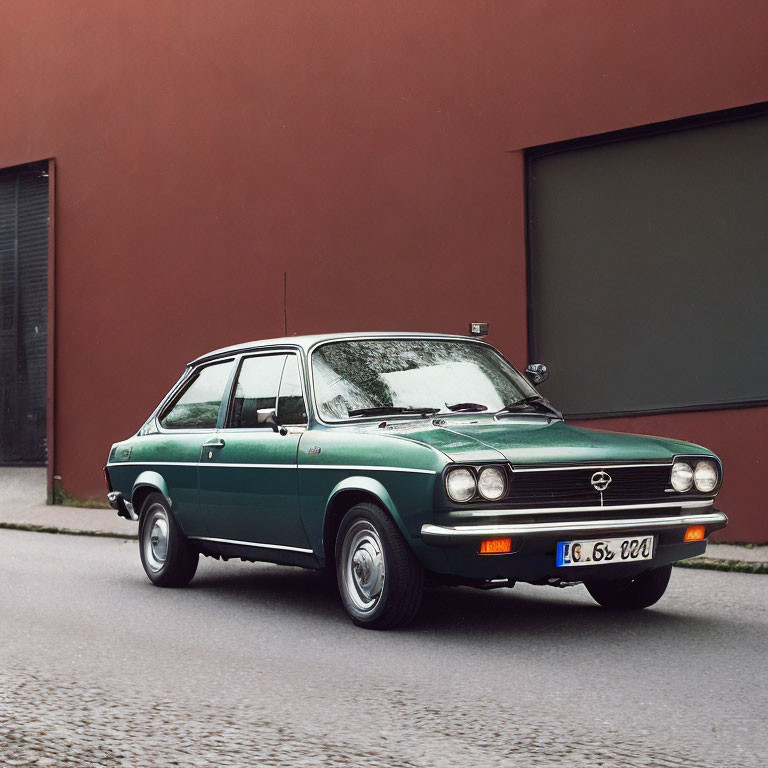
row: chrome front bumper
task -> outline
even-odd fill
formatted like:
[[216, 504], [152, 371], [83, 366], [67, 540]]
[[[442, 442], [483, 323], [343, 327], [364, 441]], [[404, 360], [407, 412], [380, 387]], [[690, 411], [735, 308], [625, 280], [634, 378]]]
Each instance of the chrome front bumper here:
[[[448, 546], [475, 539], [501, 537], [535, 537], [620, 532], [636, 530], [653, 532], [658, 530], [696, 525], [712, 526], [712, 531], [725, 527], [728, 521], [727, 515], [715, 509], [707, 513], [693, 513], [664, 517], [647, 517], [570, 521], [561, 521], [528, 523], [472, 524], [464, 524], [449, 526], [426, 524], [421, 527], [421, 538], [427, 544], [442, 546]], [[515, 510], [516, 514], [536, 515], [541, 514], [542, 510]], [[647, 507], [654, 508], [655, 504]]]

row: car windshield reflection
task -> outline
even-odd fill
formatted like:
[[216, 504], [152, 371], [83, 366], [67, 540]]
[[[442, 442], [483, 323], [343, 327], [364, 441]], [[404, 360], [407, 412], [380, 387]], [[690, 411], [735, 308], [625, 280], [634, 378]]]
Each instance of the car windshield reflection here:
[[471, 341], [423, 339], [393, 339], [343, 341], [324, 344], [313, 353], [312, 362], [315, 396], [319, 417], [325, 421], [342, 421], [384, 415], [424, 416], [437, 414], [497, 412], [510, 403], [537, 395], [532, 386], [490, 346]]

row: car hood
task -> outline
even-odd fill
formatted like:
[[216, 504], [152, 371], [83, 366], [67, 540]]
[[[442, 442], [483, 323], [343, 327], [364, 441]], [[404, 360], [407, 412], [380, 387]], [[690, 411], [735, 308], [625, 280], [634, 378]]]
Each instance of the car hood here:
[[411, 429], [394, 431], [399, 437], [413, 440], [435, 448], [456, 462], [492, 461], [504, 458], [516, 465], [566, 463], [598, 463], [636, 461], [665, 461], [677, 454], [711, 452], [698, 445], [671, 439], [574, 427], [560, 421], [528, 420], [503, 420], [488, 422], [479, 420], [475, 423], [458, 422]]

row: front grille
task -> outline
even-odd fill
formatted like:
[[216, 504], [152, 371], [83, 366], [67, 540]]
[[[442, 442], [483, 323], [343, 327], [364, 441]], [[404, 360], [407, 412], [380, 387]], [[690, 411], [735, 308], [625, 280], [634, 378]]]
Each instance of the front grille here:
[[649, 464], [644, 466], [616, 467], [606, 466], [601, 468], [611, 476], [611, 482], [601, 495], [591, 484], [591, 478], [598, 470], [592, 466], [588, 468], [562, 469], [553, 468], [546, 471], [525, 471], [521, 468], [513, 469], [508, 495], [504, 505], [513, 508], [535, 508], [565, 506], [614, 505], [635, 503], [668, 502], [679, 500], [681, 494], [664, 492], [670, 485], [670, 464], [660, 465]]

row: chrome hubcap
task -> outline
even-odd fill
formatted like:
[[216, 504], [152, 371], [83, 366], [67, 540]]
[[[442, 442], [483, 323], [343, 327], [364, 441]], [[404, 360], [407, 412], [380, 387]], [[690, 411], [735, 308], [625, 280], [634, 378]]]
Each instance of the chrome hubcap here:
[[380, 600], [385, 581], [385, 564], [381, 542], [378, 533], [371, 523], [363, 519], [354, 523], [346, 534], [341, 555], [341, 583], [347, 597], [357, 610], [367, 613], [373, 611]]
[[159, 571], [165, 563], [168, 554], [169, 524], [167, 513], [164, 507], [159, 504], [154, 504], [147, 512], [148, 518], [144, 530], [144, 537], [143, 546], [146, 564], [154, 572]]

